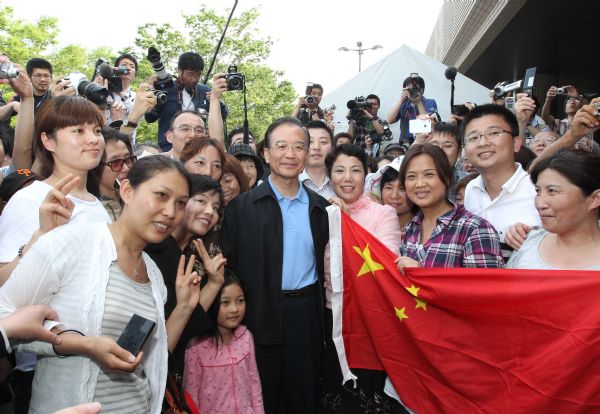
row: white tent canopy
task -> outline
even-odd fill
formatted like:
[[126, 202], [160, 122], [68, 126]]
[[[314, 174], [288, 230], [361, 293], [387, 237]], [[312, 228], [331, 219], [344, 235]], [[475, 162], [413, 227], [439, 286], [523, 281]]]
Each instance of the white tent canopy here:
[[[425, 97], [436, 100], [442, 120], [448, 119], [450, 112], [450, 81], [446, 79], [444, 73], [447, 66], [407, 46], [403, 45], [399, 48], [352, 78], [335, 90], [324, 95], [320, 107], [325, 108], [333, 104], [337, 107], [334, 117], [336, 128], [335, 133], [346, 131], [348, 123], [346, 116], [348, 111], [346, 105], [347, 101], [358, 96], [366, 96], [371, 93], [377, 94], [381, 101], [381, 106], [378, 113], [381, 118], [385, 119], [393, 106], [398, 101], [403, 89], [402, 84], [404, 79], [414, 72], [418, 73], [425, 81]], [[459, 73], [456, 77], [455, 84], [455, 104], [460, 104], [467, 101], [482, 104], [490, 101], [488, 89]], [[394, 137], [393, 142], [397, 142], [399, 135], [399, 123], [390, 126]]]

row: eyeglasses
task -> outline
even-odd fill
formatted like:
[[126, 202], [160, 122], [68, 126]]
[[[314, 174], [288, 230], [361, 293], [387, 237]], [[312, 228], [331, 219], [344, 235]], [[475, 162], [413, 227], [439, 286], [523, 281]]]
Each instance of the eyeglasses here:
[[557, 140], [553, 137], [547, 137], [545, 138], [534, 138], [531, 142], [531, 144], [538, 143], [539, 143], [543, 141], [550, 144], [555, 142]]
[[270, 146], [271, 149], [278, 152], [285, 152], [289, 149], [291, 148], [294, 152], [299, 153], [306, 152], [307, 149], [306, 144], [302, 143], [286, 144], [288, 143], [284, 142], [280, 141], [281, 142], [276, 142], [274, 145]]
[[39, 74], [34, 74], [31, 76], [32, 78], [41, 79], [41, 78], [46, 79], [51, 79], [52, 76], [48, 74], [41, 74], [37, 73]]
[[430, 144], [440, 147], [440, 148], [451, 149], [457, 146], [456, 145], [456, 144], [451, 142], [437, 143], [439, 142], [430, 142]]
[[123, 165], [125, 165], [129, 168], [131, 168], [133, 164], [137, 159], [137, 157], [135, 156], [130, 156], [130, 157], [123, 159], [116, 159], [109, 162], [101, 162], [102, 166], [103, 165], [109, 166], [112, 171], [115, 172], [121, 172], [123, 168]]
[[199, 135], [205, 135], [207, 130], [203, 127], [196, 127], [192, 128], [191, 126], [187, 125], [181, 125], [173, 128], [176, 129], [183, 133], [188, 133], [193, 130], [194, 134]]
[[512, 134], [512, 132], [510, 131], [498, 128], [492, 128], [487, 130], [483, 133], [472, 133], [465, 137], [465, 144], [477, 144], [480, 140], [484, 135], [486, 139], [490, 140], [494, 140], [498, 139], [501, 135], [506, 134]]

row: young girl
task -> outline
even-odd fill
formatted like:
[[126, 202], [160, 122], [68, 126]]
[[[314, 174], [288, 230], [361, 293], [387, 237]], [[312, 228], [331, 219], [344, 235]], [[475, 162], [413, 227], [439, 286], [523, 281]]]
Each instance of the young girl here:
[[213, 326], [212, 336], [202, 340], [191, 342], [185, 354], [184, 385], [202, 412], [211, 413], [264, 413], [260, 381], [255, 358], [253, 336], [245, 326], [240, 324], [245, 315], [245, 297], [240, 281], [234, 275], [227, 275], [222, 288], [209, 311]]

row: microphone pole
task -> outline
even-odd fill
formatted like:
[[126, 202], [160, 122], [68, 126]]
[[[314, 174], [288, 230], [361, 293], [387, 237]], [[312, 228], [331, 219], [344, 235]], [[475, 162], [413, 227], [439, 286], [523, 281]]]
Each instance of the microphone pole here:
[[451, 81], [451, 95], [450, 100], [451, 112], [454, 105], [454, 101], [455, 85], [454, 86], [455, 79], [457, 72], [457, 68], [453, 67], [448, 67], [445, 72], [445, 77], [449, 80]]

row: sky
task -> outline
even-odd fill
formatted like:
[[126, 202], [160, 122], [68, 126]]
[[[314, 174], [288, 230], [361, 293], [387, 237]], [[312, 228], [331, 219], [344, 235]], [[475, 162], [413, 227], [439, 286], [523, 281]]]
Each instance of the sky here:
[[[283, 78], [291, 81], [299, 95], [303, 94], [307, 82], [322, 83], [326, 95], [358, 73], [358, 53], [337, 51], [341, 47], [356, 48], [357, 41], [362, 41], [364, 49], [381, 44], [381, 49], [365, 51], [362, 57], [363, 70], [405, 44], [424, 53], [444, 0], [421, 0], [417, 2], [404, 0], [370, 0], [366, 1], [314, 0], [293, 1], [285, 0], [239, 0], [236, 15], [249, 8], [258, 7], [261, 15], [258, 24], [261, 37], [270, 36], [274, 42], [267, 64], [273, 69], [285, 71]], [[1, 5], [14, 7], [14, 17], [34, 22], [41, 16], [53, 16], [58, 18], [59, 36], [59, 46], [77, 44], [90, 49], [108, 45], [115, 51], [132, 44], [139, 26], [151, 22], [159, 24], [168, 23], [183, 30], [182, 13], [193, 14], [204, 4], [222, 14], [226, 15], [235, 2], [220, 0], [197, 1], [171, 0], [164, 2], [139, 2], [131, 0], [122, 2], [95, 3], [93, 8], [87, 6], [93, 3], [81, 2], [77, 8], [72, 0], [31, 1], [23, 0], [1, 0]]]

